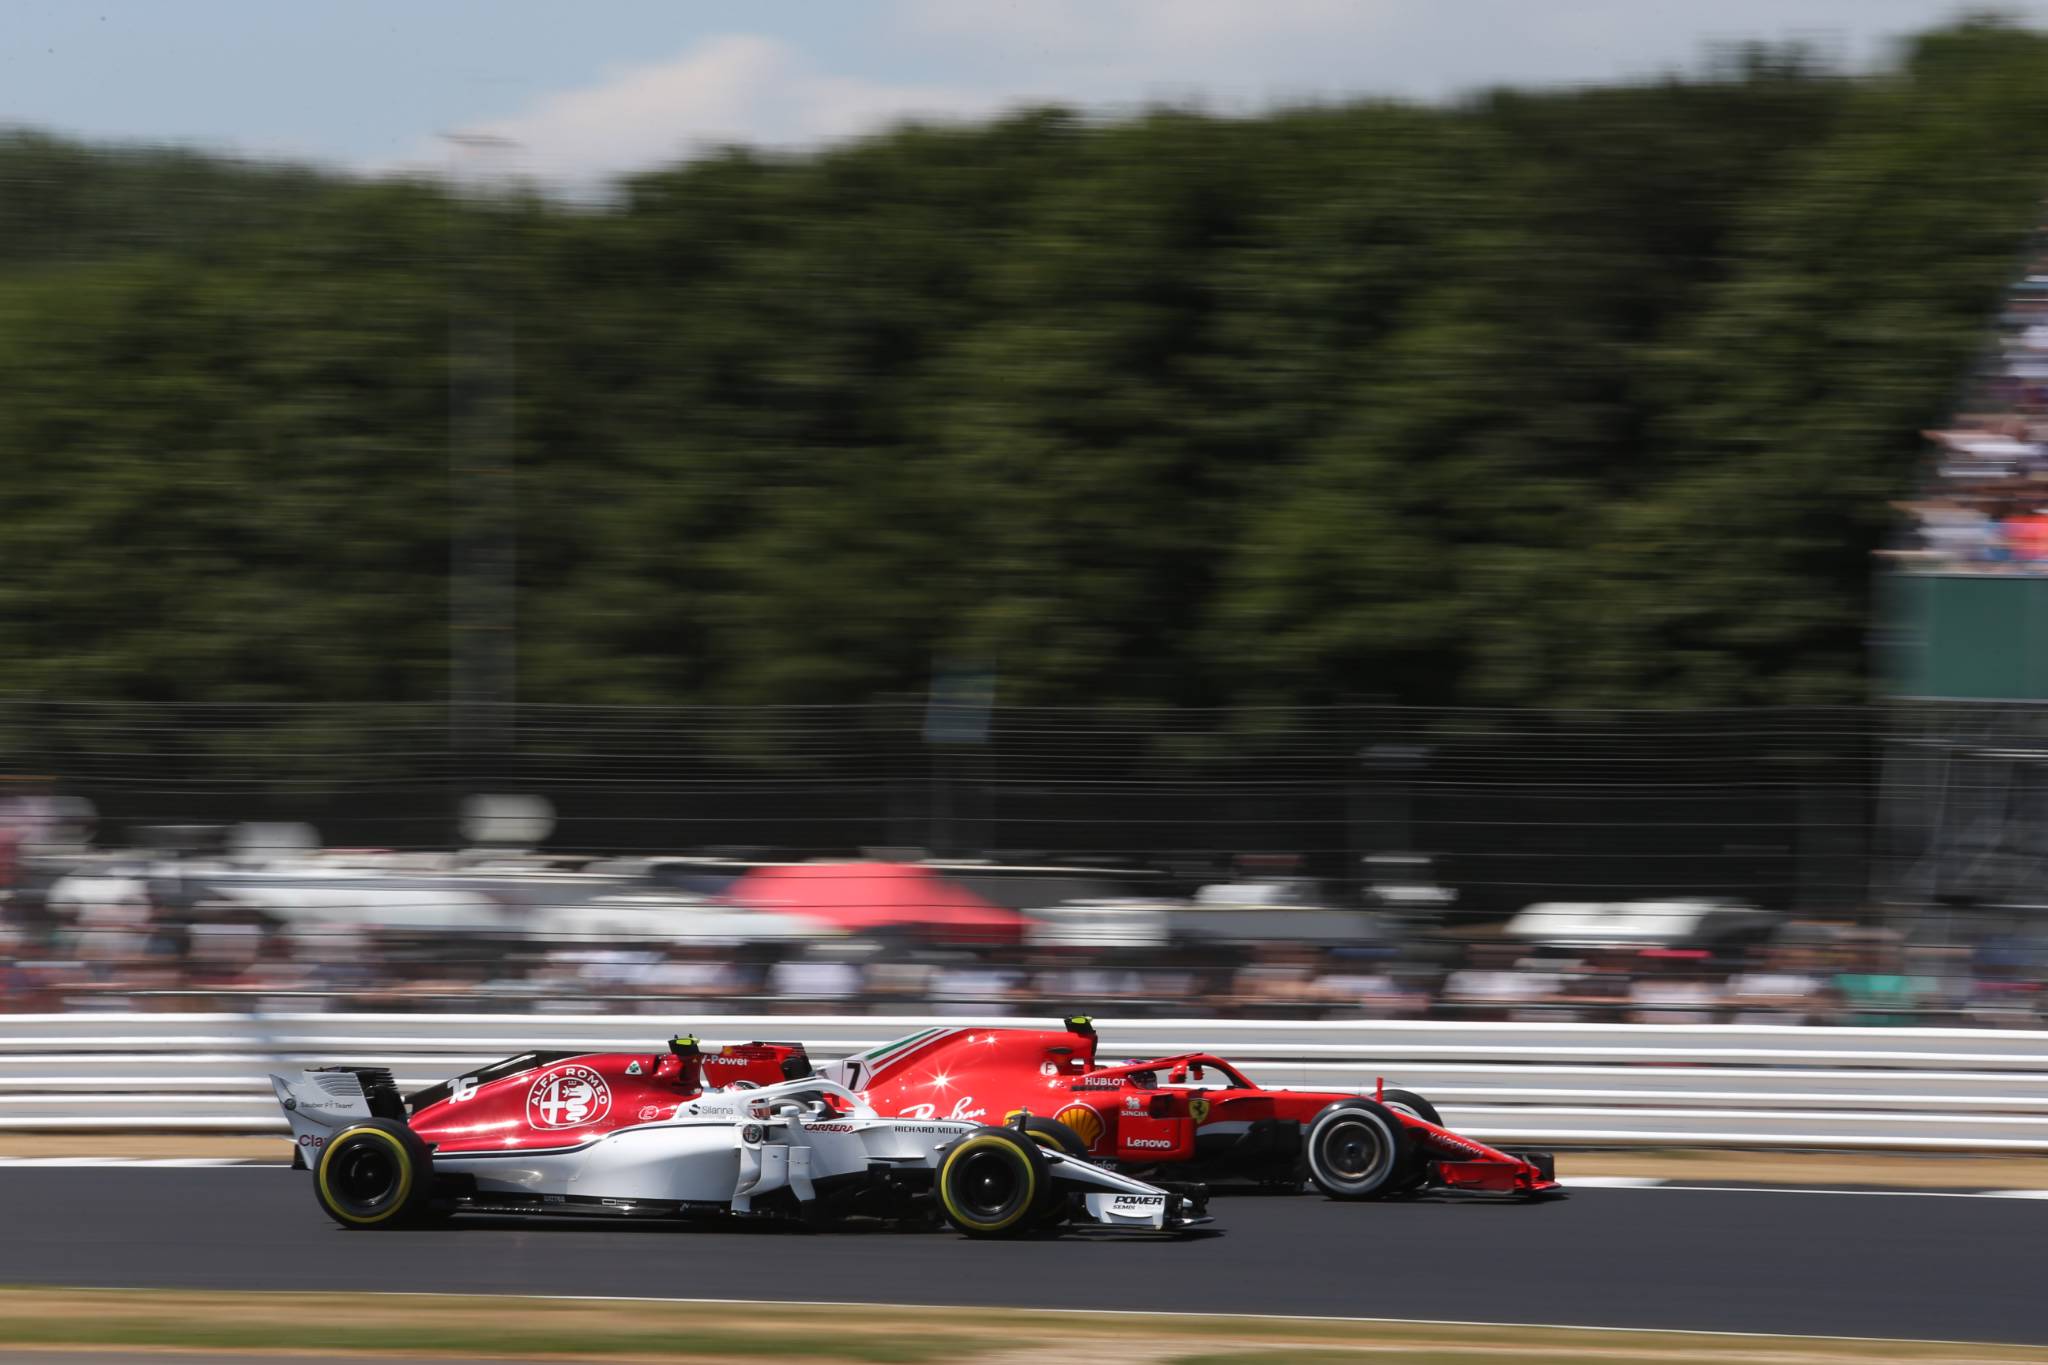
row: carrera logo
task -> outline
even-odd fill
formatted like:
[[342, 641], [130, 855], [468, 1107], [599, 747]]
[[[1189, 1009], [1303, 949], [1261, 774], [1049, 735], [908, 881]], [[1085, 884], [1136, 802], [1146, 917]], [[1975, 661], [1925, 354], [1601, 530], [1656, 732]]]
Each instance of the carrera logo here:
[[1171, 1149], [1175, 1144], [1171, 1139], [1161, 1138], [1127, 1138], [1124, 1143], [1125, 1147], [1141, 1149]]
[[528, 1123], [534, 1128], [553, 1129], [580, 1127], [601, 1121], [609, 1114], [612, 1094], [603, 1077], [587, 1066], [571, 1065], [544, 1073], [536, 1079], [528, 1094], [526, 1110]]
[[808, 1123], [803, 1125], [804, 1131], [813, 1132], [849, 1133], [854, 1131], [854, 1125], [847, 1123], [822, 1123], [812, 1124]]
[[1091, 1107], [1083, 1105], [1071, 1105], [1059, 1111], [1055, 1117], [1056, 1121], [1072, 1129], [1088, 1149], [1093, 1150], [1104, 1135], [1106, 1125], [1101, 1115]]

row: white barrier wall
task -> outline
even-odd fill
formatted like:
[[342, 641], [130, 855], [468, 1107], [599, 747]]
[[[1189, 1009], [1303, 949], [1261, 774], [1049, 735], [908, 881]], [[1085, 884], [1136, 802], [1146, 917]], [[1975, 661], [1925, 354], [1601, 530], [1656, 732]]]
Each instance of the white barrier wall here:
[[[1370, 1091], [1378, 1078], [1432, 1097], [1452, 1127], [1487, 1140], [1562, 1143], [2048, 1151], [2048, 1033], [1958, 1029], [1838, 1029], [1748, 1026], [1163, 1020], [1097, 1020], [1105, 1061], [1200, 1049], [1226, 1056], [1263, 1083]], [[692, 1032], [708, 1041], [803, 1040], [818, 1061], [834, 1059], [924, 1027], [1053, 1022], [963, 1016], [282, 1014], [92, 1013], [0, 1016], [0, 1130], [285, 1132], [264, 1075], [278, 1068], [346, 1062], [389, 1066], [407, 1091], [528, 1048], [658, 1049], [673, 1032]]]

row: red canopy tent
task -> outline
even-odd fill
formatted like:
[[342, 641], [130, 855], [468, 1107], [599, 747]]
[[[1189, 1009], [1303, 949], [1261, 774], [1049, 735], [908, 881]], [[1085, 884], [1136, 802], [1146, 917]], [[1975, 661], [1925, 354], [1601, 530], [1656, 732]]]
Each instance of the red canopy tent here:
[[888, 928], [909, 928], [926, 937], [957, 943], [1011, 944], [1020, 943], [1030, 920], [1017, 912], [997, 906], [918, 864], [849, 862], [760, 867], [747, 873], [727, 890], [727, 899], [749, 908], [808, 918], [841, 932], [853, 933]]

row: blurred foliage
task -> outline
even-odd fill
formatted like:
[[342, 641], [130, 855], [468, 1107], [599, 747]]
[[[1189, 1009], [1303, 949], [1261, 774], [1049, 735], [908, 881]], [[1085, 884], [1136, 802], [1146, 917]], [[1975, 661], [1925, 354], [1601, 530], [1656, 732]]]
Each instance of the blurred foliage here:
[[1228, 120], [1169, 110], [1114, 124], [1043, 110], [972, 128], [908, 128], [811, 157], [728, 152], [630, 181], [602, 208], [247, 166], [183, 153], [97, 150], [21, 133], [0, 142], [0, 694], [158, 701], [433, 701], [447, 690], [451, 478], [478, 477], [450, 429], [464, 336], [512, 337], [521, 698], [586, 703], [854, 701], [921, 687], [938, 658], [996, 670], [1005, 703], [1286, 703], [1371, 698], [1443, 704], [1677, 705], [1834, 701], [1862, 695], [1870, 552], [1917, 467], [1918, 433], [1951, 407], [2048, 187], [2048, 37], [1982, 22], [1927, 35], [1884, 74], [1846, 79], [1783, 53], [1743, 53], [1695, 79], [1629, 88], [1498, 94], [1444, 109], [1363, 103]]

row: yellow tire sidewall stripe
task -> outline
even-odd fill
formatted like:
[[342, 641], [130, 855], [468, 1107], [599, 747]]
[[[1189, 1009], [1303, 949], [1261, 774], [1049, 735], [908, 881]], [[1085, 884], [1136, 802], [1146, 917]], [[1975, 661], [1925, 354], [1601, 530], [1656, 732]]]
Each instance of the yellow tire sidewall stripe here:
[[[1039, 1171], [1037, 1164], [1006, 1139], [990, 1135], [965, 1140], [949, 1152], [942, 1166], [937, 1184], [941, 1200], [946, 1210], [957, 1221], [978, 1231], [999, 1232], [1015, 1225], [1027, 1217], [1036, 1202]], [[965, 1213], [953, 1200], [948, 1179], [955, 1162], [971, 1151], [992, 1146], [1002, 1148], [1023, 1160], [1027, 1177], [1026, 1195], [1015, 1213], [998, 1222], [985, 1222]]]
[[[366, 1226], [381, 1222], [394, 1216], [404, 1207], [412, 1186], [414, 1162], [404, 1143], [396, 1136], [384, 1130], [370, 1127], [359, 1127], [346, 1130], [330, 1141], [323, 1153], [316, 1174], [320, 1193], [327, 1206], [348, 1222]], [[342, 1208], [334, 1196], [328, 1180], [328, 1166], [335, 1150], [344, 1142], [358, 1136], [374, 1137], [389, 1144], [397, 1156], [400, 1174], [397, 1191], [388, 1209], [374, 1216], [362, 1217], [350, 1213]]]

